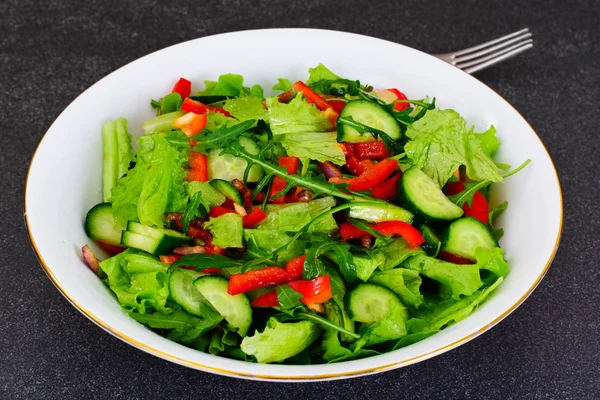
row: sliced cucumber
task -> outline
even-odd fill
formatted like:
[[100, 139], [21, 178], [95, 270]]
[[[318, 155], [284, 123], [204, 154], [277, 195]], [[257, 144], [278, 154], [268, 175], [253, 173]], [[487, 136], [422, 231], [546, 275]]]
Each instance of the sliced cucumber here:
[[433, 257], [437, 257], [441, 246], [441, 242], [436, 232], [432, 228], [425, 224], [420, 224], [417, 228], [421, 233], [425, 239], [425, 243], [421, 245], [421, 246], [429, 256]]
[[[208, 152], [207, 156], [209, 179], [220, 179], [231, 182], [234, 179], [243, 180], [245, 170], [247, 166], [247, 161], [229, 154], [221, 155], [222, 149], [213, 149]], [[238, 141], [249, 154], [256, 155], [261, 151], [259, 147], [252, 139], [245, 137], [240, 137]], [[262, 178], [263, 174], [262, 166], [254, 165], [250, 169], [246, 182], [257, 182]]]
[[[394, 140], [398, 140], [402, 138], [402, 132], [399, 124], [395, 117], [389, 113], [386, 109], [377, 103], [362, 99], [349, 101], [341, 112], [338, 118], [352, 117], [355, 121], [384, 132]], [[351, 143], [370, 142], [375, 141], [375, 138], [370, 134], [361, 135], [357, 130], [342, 123], [337, 123], [338, 135], [338, 141]]]
[[200, 192], [201, 194], [201, 203], [205, 205], [209, 209], [215, 206], [223, 204], [226, 200], [225, 196], [214, 188], [207, 182], [192, 181], [186, 184], [186, 192], [191, 199], [195, 193]]
[[227, 292], [228, 284], [228, 280], [224, 278], [216, 276], [205, 276], [194, 281], [194, 286], [223, 317], [224, 317], [231, 327], [239, 329], [236, 332], [243, 338], [246, 334], [252, 321], [252, 311], [248, 297], [244, 294], [240, 294], [232, 296]]
[[171, 296], [182, 308], [191, 314], [200, 317], [202, 316], [202, 303], [206, 303], [206, 300], [196, 288], [193, 284], [194, 280], [207, 275], [200, 272], [192, 271], [183, 269], [175, 268], [170, 275], [169, 282], [169, 288]]
[[408, 209], [430, 221], [435, 222], [452, 221], [462, 216], [463, 212], [462, 208], [451, 202], [433, 180], [419, 168], [415, 167], [411, 167], [403, 173], [398, 190], [401, 203]]
[[456, 220], [447, 227], [442, 236], [442, 240], [441, 251], [447, 252], [476, 262], [475, 253], [476, 249], [480, 247], [484, 247], [489, 249], [493, 249], [499, 245], [497, 243], [486, 226], [478, 220], [472, 217], [467, 217]]
[[240, 205], [243, 205], [244, 203], [242, 196], [232, 183], [221, 179], [214, 179], [209, 182], [211, 186], [222, 194], [227, 198]]
[[407, 309], [395, 293], [388, 289], [374, 284], [364, 283], [359, 285], [349, 294], [348, 303], [348, 308], [353, 320], [364, 323], [370, 323], [377, 322], [389, 317], [405, 322], [409, 316]]
[[112, 214], [112, 207], [110, 203], [100, 203], [92, 208], [88, 213], [85, 220], [84, 227], [87, 235], [93, 240], [97, 240], [111, 244], [117, 245], [121, 244], [121, 236], [125, 226], [116, 223]]
[[409, 223], [412, 223], [414, 215], [405, 209], [389, 203], [381, 206], [363, 206], [359, 205], [351, 207], [347, 210], [347, 215], [352, 218], [362, 219], [371, 222], [396, 221], [401, 221]]
[[122, 232], [120, 243], [127, 247], [140, 249], [155, 255], [162, 255], [170, 253], [174, 248], [193, 244], [193, 239], [182, 233], [169, 229], [163, 229], [151, 227], [136, 222], [130, 221], [127, 226], [127, 230]]

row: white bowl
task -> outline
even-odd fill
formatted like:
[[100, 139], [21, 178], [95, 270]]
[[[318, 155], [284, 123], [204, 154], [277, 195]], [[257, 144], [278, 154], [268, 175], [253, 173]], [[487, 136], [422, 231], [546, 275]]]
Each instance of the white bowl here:
[[[364, 36], [332, 31], [300, 29], [275, 29], [238, 32], [202, 38], [173, 46], [146, 56], [123, 67], [96, 83], [77, 98], [56, 120], [43, 138], [32, 159], [26, 184], [25, 205], [26, 222], [33, 248], [48, 276], [67, 299], [85, 315], [109, 332], [130, 344], [156, 356], [200, 370], [242, 378], [268, 380], [301, 380], [334, 379], [380, 372], [425, 360], [471, 340], [503, 319], [528, 297], [546, 272], [556, 252], [562, 227], [563, 209], [560, 185], [554, 165], [540, 139], [522, 116], [500, 96], [471, 76], [427, 54], [398, 44]], [[334, 364], [306, 366], [256, 364], [228, 359], [196, 351], [161, 337], [127, 316], [100, 281], [82, 262], [80, 248], [90, 242], [83, 229], [83, 217], [93, 205], [101, 201], [102, 144], [100, 130], [103, 123], [121, 116], [127, 118], [132, 133], [140, 135], [142, 121], [154, 116], [148, 101], [170, 91], [175, 80], [182, 76], [194, 81], [194, 90], [199, 90], [201, 82], [227, 72], [241, 73], [248, 83], [258, 83], [269, 89], [278, 78], [307, 79], [307, 68], [323, 63], [340, 75], [382, 88], [397, 87], [411, 98], [436, 97], [438, 107], [455, 109], [481, 132], [493, 123], [503, 144], [496, 158], [515, 167], [528, 158], [533, 161], [525, 170], [494, 187], [491, 200], [494, 205], [508, 199], [510, 206], [500, 219], [506, 233], [501, 241], [512, 272], [499, 288], [468, 318], [421, 342], [396, 351], [365, 359]]]

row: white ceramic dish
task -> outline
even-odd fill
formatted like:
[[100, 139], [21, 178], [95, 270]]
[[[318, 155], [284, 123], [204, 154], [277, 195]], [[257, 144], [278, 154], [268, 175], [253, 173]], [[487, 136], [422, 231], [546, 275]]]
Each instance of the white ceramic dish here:
[[[563, 214], [560, 184], [553, 163], [538, 136], [518, 112], [496, 93], [471, 76], [429, 55], [398, 44], [364, 36], [332, 31], [295, 29], [279, 29], [237, 32], [193, 40], [150, 54], [119, 69], [92, 86], [76, 99], [57, 119], [43, 138], [32, 160], [26, 184], [25, 205], [26, 222], [32, 244], [43, 267], [55, 285], [74, 306], [104, 329], [130, 344], [159, 357], [200, 370], [236, 377], [267, 380], [299, 380], [334, 379], [380, 372], [428, 359], [469, 341], [499, 322], [524, 301], [540, 281], [551, 263], [559, 243]], [[510, 206], [500, 221], [507, 234], [501, 241], [512, 272], [494, 294], [468, 318], [417, 344], [379, 356], [337, 364], [308, 366], [262, 365], [232, 360], [198, 352], [158, 336], [126, 315], [101, 282], [81, 261], [80, 248], [89, 241], [83, 229], [83, 219], [89, 208], [101, 200], [101, 174], [102, 152], [100, 129], [103, 122], [121, 116], [128, 118], [130, 130], [139, 136], [142, 122], [152, 116], [149, 100], [168, 92], [176, 79], [183, 75], [194, 82], [194, 90], [199, 90], [204, 79], [215, 79], [219, 74], [233, 72], [242, 74], [248, 83], [258, 83], [269, 89], [279, 77], [306, 79], [308, 67], [323, 63], [342, 76], [359, 79], [376, 87], [398, 87], [411, 98], [436, 97], [440, 108], [454, 108], [470, 123], [481, 131], [493, 123], [503, 144], [496, 158], [515, 167], [529, 158], [533, 161], [525, 170], [493, 189], [492, 203], [509, 200]]]

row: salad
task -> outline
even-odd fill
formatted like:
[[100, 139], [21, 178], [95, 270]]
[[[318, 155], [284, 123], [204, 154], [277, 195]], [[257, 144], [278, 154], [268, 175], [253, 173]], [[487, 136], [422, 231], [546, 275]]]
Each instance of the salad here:
[[317, 364], [363, 358], [411, 345], [470, 315], [510, 272], [498, 242], [504, 231], [494, 225], [494, 218], [507, 207], [507, 202], [491, 207], [488, 201], [488, 188], [522, 169], [528, 161], [514, 170], [491, 159], [500, 144], [493, 126], [483, 133], [476, 133], [455, 110], [437, 108], [435, 99], [410, 100], [397, 89], [376, 89], [359, 81], [340, 77], [321, 64], [309, 70], [308, 80], [293, 83], [281, 77], [272, 89], [280, 95], [265, 96], [261, 85], [245, 86], [242, 75], [222, 74], [217, 81], [205, 81], [205, 89], [192, 95], [191, 82], [181, 77], [170, 93], [150, 102], [157, 115], [142, 124], [144, 134], [137, 140], [136, 153], [124, 118], [106, 122], [102, 128], [103, 150], [103, 202], [91, 208], [84, 221], [87, 235], [112, 256], [99, 262], [89, 245], [83, 246], [83, 259], [102, 280], [131, 318], [173, 341], [210, 354], [260, 363]]

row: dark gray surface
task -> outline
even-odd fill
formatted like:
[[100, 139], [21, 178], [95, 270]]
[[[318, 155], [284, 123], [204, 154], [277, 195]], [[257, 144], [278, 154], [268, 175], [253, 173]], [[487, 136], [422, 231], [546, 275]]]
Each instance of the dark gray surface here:
[[[598, 231], [600, 220], [597, 204], [600, 197], [598, 124], [600, 37], [597, 23], [600, 9], [598, 1], [506, 2], [488, 3], [459, 0], [440, 2], [407, 1], [375, 2], [302, 1], [298, 2], [213, 1], [163, 5], [135, 2], [106, 2], [91, 0], [75, 5], [57, 1], [38, 2], [7, 0], [0, 3], [0, 123], [1, 219], [4, 225], [0, 235], [0, 398], [259, 398], [420, 398], [598, 398], [600, 394], [600, 309]], [[143, 353], [109, 335], [80, 314], [55, 289], [38, 264], [30, 248], [22, 217], [23, 184], [31, 155], [44, 132], [63, 109], [83, 90], [115, 69], [150, 52], [188, 39], [235, 30], [272, 27], [317, 27], [361, 33], [400, 42], [429, 52], [445, 51], [484, 41], [528, 25], [535, 34], [535, 49], [477, 76], [501, 94], [531, 122], [552, 154], [562, 180], [565, 204], [565, 222], [562, 243], [552, 267], [534, 294], [505, 321], [481, 337], [453, 351], [418, 365], [368, 377], [336, 382], [301, 384], [255, 383], [216, 376], [181, 367]]]

